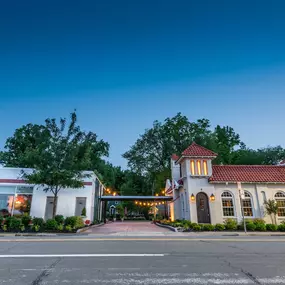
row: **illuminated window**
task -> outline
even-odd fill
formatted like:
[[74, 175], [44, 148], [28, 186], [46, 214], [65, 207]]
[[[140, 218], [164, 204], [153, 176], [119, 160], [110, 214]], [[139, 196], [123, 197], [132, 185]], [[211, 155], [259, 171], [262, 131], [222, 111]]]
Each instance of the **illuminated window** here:
[[253, 216], [252, 199], [250, 194], [248, 192], [244, 192], [244, 196], [245, 196], [243, 200], [242, 199], [242, 204], [245, 218], [246, 217], [253, 217]]
[[282, 192], [277, 192], [275, 195], [276, 203], [277, 201], [278, 211], [278, 216], [283, 217], [285, 216], [285, 194]]
[[223, 216], [226, 217], [234, 217], [235, 215], [234, 205], [233, 200], [233, 196], [230, 192], [226, 191], [224, 193], [223, 191], [221, 198], [222, 196], [222, 200]]
[[197, 163], [198, 175], [201, 175], [202, 174], [201, 167], [201, 161], [197, 161]]
[[191, 160], [191, 174], [193, 175], [197, 174], [195, 172], [195, 164], [194, 160]]
[[203, 161], [203, 167], [204, 175], [207, 176], [208, 174], [208, 168], [207, 161]]

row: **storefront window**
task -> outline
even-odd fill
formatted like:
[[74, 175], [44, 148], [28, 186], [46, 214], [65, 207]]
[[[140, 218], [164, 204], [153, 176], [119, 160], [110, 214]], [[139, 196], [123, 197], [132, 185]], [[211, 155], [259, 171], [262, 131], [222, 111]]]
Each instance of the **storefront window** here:
[[33, 187], [25, 186], [17, 186], [19, 187], [11, 186], [1, 186], [0, 189], [0, 215], [3, 216], [8, 216], [12, 215], [19, 216], [26, 214], [30, 214], [30, 211], [32, 200]]
[[19, 215], [30, 214], [30, 211], [32, 199], [32, 195], [28, 195], [20, 194], [22, 195], [18, 195], [15, 197], [14, 214], [15, 215]]
[[7, 216], [11, 215], [12, 211], [13, 205], [14, 196], [13, 195], [5, 194], [0, 194], [0, 215], [3, 216]]

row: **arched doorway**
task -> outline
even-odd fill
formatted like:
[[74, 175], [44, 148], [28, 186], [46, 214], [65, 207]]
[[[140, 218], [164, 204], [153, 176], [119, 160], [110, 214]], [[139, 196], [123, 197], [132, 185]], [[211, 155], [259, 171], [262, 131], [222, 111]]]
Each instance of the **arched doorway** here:
[[196, 202], [197, 208], [197, 213], [198, 223], [202, 223], [209, 224], [211, 223], [210, 212], [209, 205], [209, 201], [208, 197], [205, 193], [201, 192], [197, 194]]

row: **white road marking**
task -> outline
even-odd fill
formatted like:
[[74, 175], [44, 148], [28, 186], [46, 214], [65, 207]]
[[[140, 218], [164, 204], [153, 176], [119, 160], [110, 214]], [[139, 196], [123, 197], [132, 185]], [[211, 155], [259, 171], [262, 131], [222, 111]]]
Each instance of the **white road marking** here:
[[18, 255], [0, 255], [0, 258], [44, 258], [63, 257], [162, 257], [166, 255], [164, 254], [35, 254], [37, 255], [31, 254], [20, 255], [16, 254]]

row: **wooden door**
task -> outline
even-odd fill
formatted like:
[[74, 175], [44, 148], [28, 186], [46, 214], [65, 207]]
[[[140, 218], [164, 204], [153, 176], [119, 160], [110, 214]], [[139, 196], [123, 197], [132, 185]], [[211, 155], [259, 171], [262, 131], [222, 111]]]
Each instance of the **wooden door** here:
[[209, 202], [208, 197], [204, 192], [203, 194], [202, 192], [197, 194], [196, 202], [197, 204], [197, 211], [198, 223], [203, 223], [207, 224], [211, 223], [209, 207]]

